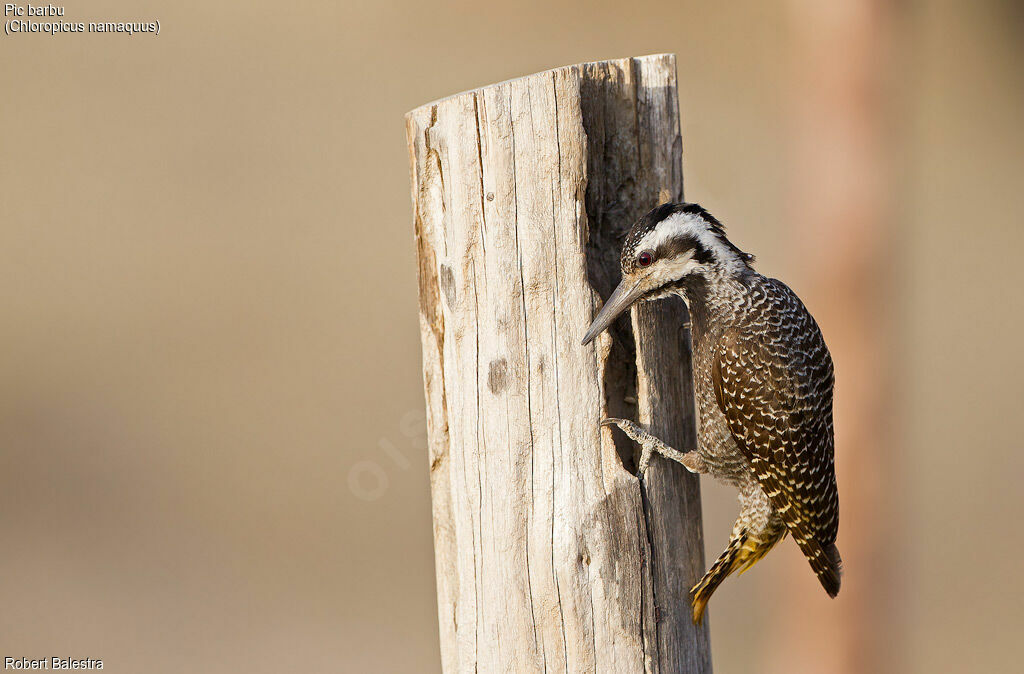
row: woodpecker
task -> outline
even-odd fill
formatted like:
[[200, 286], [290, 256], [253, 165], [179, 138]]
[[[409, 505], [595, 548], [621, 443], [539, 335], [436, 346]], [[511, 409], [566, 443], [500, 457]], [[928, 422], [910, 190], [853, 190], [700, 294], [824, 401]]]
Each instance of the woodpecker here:
[[693, 473], [708, 474], [738, 488], [741, 507], [727, 548], [691, 591], [693, 622], [699, 623], [712, 593], [730, 574], [750, 568], [788, 534], [792, 535], [829, 597], [838, 595], [843, 564], [835, 544], [838, 528], [838, 494], [834, 470], [833, 363], [818, 325], [795, 293], [781, 281], [761, 275], [752, 268], [753, 258], [727, 239], [723, 225], [699, 204], [667, 203], [654, 208], [633, 225], [624, 242], [620, 260], [622, 280], [593, 321], [582, 342], [588, 344], [634, 303], [680, 295], [688, 306], [691, 325], [694, 387], [699, 419], [698, 447], [684, 452], [671, 447], [631, 420], [612, 418], [601, 423], [618, 427], [643, 448], [637, 470], [642, 478], [654, 453], [679, 462]]

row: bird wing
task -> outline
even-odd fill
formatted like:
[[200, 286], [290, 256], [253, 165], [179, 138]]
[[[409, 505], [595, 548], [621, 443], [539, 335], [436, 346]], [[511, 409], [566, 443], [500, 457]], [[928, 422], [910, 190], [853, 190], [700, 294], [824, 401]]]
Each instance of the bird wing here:
[[[838, 528], [838, 494], [835, 480], [832, 405], [834, 376], [832, 361], [818, 326], [796, 296], [783, 285], [783, 291], [771, 298], [759, 321], [726, 330], [713, 361], [712, 376], [715, 396], [734, 438], [770, 502], [809, 559], [817, 546], [831, 555]], [[834, 588], [838, 591], [838, 561]]]

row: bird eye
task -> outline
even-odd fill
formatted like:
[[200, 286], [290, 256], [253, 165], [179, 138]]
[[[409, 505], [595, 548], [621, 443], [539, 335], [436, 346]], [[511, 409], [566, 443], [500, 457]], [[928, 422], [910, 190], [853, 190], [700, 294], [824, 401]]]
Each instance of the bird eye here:
[[642, 267], [648, 267], [653, 263], [654, 259], [652, 254], [647, 251], [642, 251], [637, 257], [637, 263]]

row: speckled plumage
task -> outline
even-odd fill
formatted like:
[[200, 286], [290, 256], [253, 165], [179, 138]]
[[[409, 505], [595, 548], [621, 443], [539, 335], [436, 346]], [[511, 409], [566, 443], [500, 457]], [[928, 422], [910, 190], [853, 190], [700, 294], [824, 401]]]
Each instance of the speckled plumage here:
[[838, 528], [838, 493], [834, 474], [833, 365], [820, 330], [798, 297], [782, 282], [751, 271], [738, 279], [722, 279], [689, 292], [694, 352], [694, 375], [700, 427], [697, 450], [712, 475], [738, 486], [742, 508], [732, 534], [733, 541], [742, 539], [754, 563], [788, 533], [792, 534], [827, 592], [833, 596], [839, 591], [840, 571], [835, 544]]
[[[622, 255], [623, 288], [628, 288], [630, 302], [680, 294], [690, 307], [694, 382], [699, 421], [698, 448], [685, 454], [670, 448], [629, 422], [613, 420], [646, 448], [683, 462], [693, 472], [708, 473], [737, 487], [741, 508], [727, 548], [692, 591], [694, 620], [699, 620], [712, 593], [729, 574], [749, 568], [789, 533], [794, 538], [828, 594], [834, 597], [840, 588], [841, 563], [835, 543], [838, 529], [838, 495], [834, 471], [833, 364], [819, 327], [796, 295], [782, 282], [759, 274], [749, 265], [752, 258], [726, 239], [722, 224], [696, 204], [669, 204], [656, 208], [635, 224], [625, 242]], [[657, 261], [640, 270], [636, 262], [641, 251], [651, 252]]]

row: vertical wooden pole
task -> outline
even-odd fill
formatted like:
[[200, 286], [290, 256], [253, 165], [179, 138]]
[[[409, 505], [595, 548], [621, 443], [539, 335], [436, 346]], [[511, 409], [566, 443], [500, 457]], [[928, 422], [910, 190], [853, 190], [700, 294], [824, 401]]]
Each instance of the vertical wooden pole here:
[[442, 658], [445, 671], [501, 671], [710, 672], [708, 628], [691, 624], [688, 591], [704, 570], [698, 480], [673, 462], [655, 461], [643, 483], [634, 476], [633, 447], [598, 425], [607, 416], [634, 417], [680, 448], [696, 444], [684, 306], [680, 303], [639, 307], [589, 347], [579, 345], [589, 323], [618, 278], [618, 250], [631, 222], [660, 201], [682, 199], [681, 151], [674, 56], [659, 55], [566, 67], [466, 92], [416, 109], [407, 116], [420, 291], [420, 313], [428, 425]]

